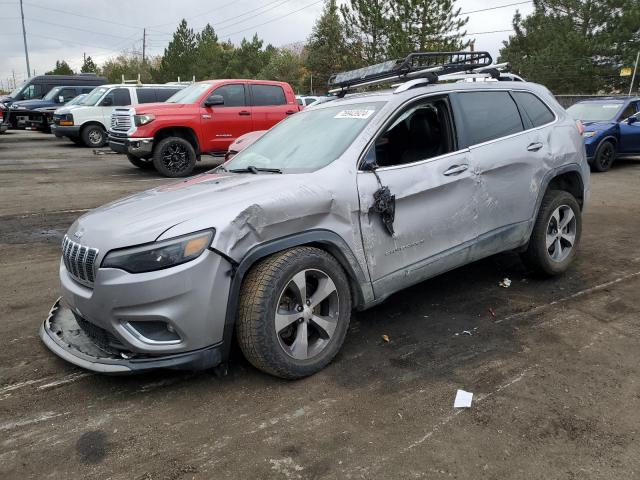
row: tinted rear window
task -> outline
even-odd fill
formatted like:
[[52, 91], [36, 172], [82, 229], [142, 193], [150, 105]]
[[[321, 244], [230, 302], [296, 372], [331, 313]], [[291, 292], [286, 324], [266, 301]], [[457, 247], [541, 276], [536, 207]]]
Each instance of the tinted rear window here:
[[128, 89], [121, 88], [117, 88], [112, 91], [113, 99], [113, 106], [127, 106], [131, 104], [130, 94]]
[[556, 117], [550, 110], [541, 100], [532, 93], [524, 92], [513, 92], [513, 95], [525, 116], [529, 119], [533, 127], [538, 127], [552, 122]]
[[459, 93], [459, 97], [467, 138], [469, 145], [474, 145], [520, 132], [524, 130], [521, 118], [515, 103], [508, 92], [466, 92]]
[[164, 102], [180, 90], [180, 89], [163, 88], [161, 89], [156, 89], [156, 92], [157, 102]]
[[282, 87], [273, 85], [251, 85], [252, 96], [253, 100], [253, 106], [269, 106], [286, 105], [287, 103], [284, 91]]
[[153, 103], [157, 101], [155, 89], [147, 88], [136, 88], [136, 92], [138, 99], [138, 103], [142, 104], [147, 103]]

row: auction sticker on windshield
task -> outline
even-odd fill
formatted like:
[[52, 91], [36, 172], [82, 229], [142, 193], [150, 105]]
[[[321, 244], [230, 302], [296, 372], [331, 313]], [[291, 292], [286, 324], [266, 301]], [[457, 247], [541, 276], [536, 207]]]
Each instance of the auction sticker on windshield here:
[[344, 110], [339, 112], [334, 118], [340, 118], [361, 119], [368, 119], [371, 115], [375, 113], [375, 110], [356, 109], [352, 110]]

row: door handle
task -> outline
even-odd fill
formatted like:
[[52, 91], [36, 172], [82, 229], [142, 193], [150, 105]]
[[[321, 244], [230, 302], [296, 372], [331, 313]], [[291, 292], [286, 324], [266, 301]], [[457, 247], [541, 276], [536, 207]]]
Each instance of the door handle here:
[[248, 111], [240, 111], [239, 114], [241, 116], [249, 116], [252, 114]]
[[287, 115], [291, 115], [297, 112], [290, 110], [289, 110], [284, 113]]
[[538, 142], [530, 144], [527, 148], [527, 150], [532, 152], [536, 152], [542, 149], [543, 148], [543, 144], [539, 142]]
[[461, 165], [454, 165], [444, 172], [445, 177], [446, 176], [455, 176], [467, 171], [469, 166], [465, 164]]

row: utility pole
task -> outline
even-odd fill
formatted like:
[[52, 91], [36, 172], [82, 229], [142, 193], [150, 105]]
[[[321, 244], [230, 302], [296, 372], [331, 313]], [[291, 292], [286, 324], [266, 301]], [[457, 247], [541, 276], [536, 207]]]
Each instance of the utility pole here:
[[631, 82], [631, 84], [629, 92], [629, 96], [633, 95], [632, 94], [634, 84], [638, 68], [638, 64], [640, 60], [640, 52], [639, 50], [636, 59], [634, 70]]
[[30, 77], [30, 65], [28, 53], [27, 42], [25, 26], [24, 20], [23, 5], [23, 0], [20, 0], [20, 6], [21, 16], [22, 26], [24, 45], [25, 54], [27, 70], [27, 77]]
[[13, 87], [15, 90], [16, 86], [16, 83], [15, 70], [12, 70], [13, 82]]
[[146, 28], [143, 28], [143, 41], [142, 56], [142, 60], [143, 66], [145, 62], [146, 48]]

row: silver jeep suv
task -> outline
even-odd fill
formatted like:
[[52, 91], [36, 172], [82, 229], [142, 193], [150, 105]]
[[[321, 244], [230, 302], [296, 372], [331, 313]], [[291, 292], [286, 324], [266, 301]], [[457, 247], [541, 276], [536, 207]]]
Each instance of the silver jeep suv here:
[[[367, 309], [400, 290], [457, 267], [503, 251], [517, 250], [531, 270], [552, 276], [564, 272], [575, 257], [581, 234], [581, 214], [589, 194], [589, 170], [579, 128], [544, 87], [524, 82], [443, 83], [447, 70], [422, 67], [401, 70], [387, 62], [376, 70], [334, 77], [339, 97], [288, 118], [220, 168], [174, 184], [153, 189], [98, 208], [77, 219], [64, 238], [60, 274], [63, 293], [40, 330], [41, 339], [54, 353], [74, 364], [95, 371], [115, 373], [162, 368], [226, 368], [232, 337], [236, 337], [244, 355], [258, 369], [285, 378], [300, 378], [317, 372], [333, 360], [344, 341], [352, 311]], [[394, 90], [344, 96], [349, 89], [379, 80], [385, 75], [406, 81]], [[476, 60], [464, 68], [464, 75], [480, 75]], [[441, 72], [440, 81], [424, 73]]]

